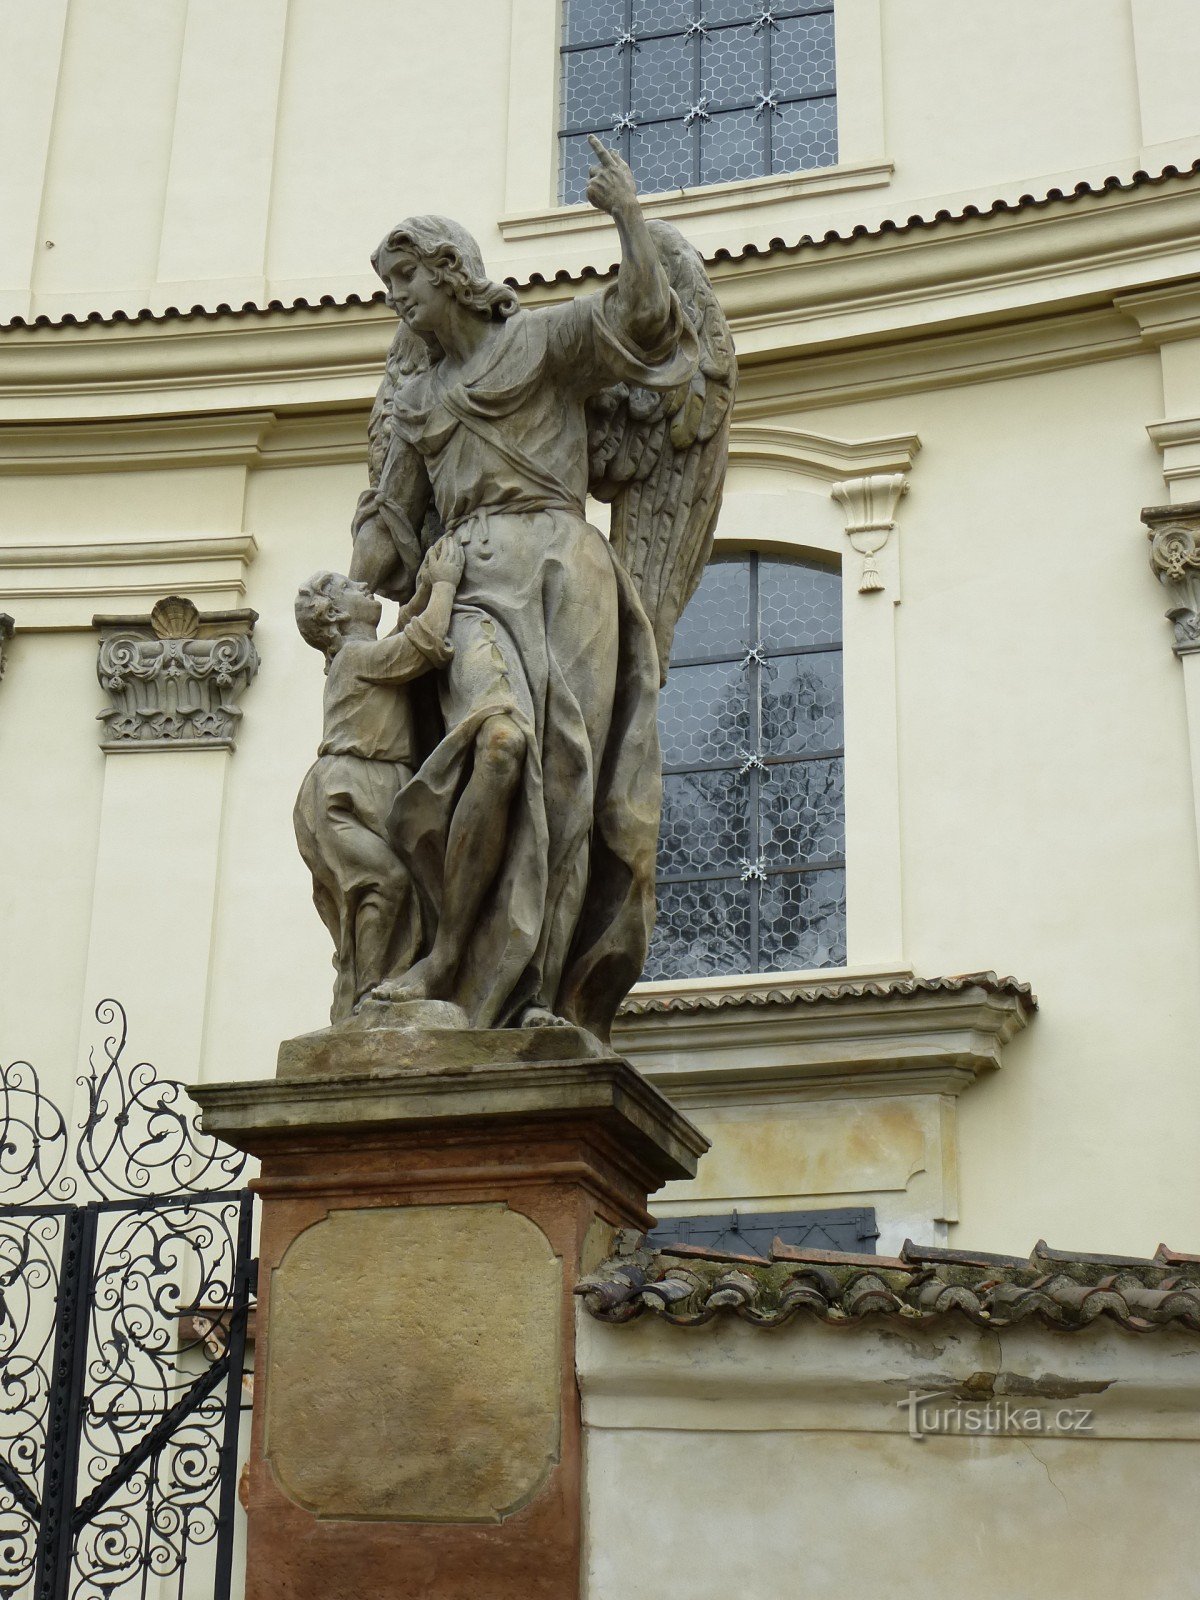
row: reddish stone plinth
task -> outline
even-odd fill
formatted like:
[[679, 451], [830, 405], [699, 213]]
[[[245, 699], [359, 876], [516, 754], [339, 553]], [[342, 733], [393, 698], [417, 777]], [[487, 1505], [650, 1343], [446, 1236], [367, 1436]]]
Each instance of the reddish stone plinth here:
[[260, 1306], [248, 1510], [247, 1600], [571, 1600], [581, 1592], [580, 1412], [574, 1360], [573, 1285], [607, 1251], [615, 1228], [648, 1226], [647, 1196], [668, 1179], [691, 1176], [707, 1142], [625, 1060], [587, 1054], [587, 1038], [569, 1029], [441, 1034], [373, 1028], [369, 1034], [333, 1030], [284, 1044], [275, 1081], [197, 1087], [207, 1131], [261, 1158]]

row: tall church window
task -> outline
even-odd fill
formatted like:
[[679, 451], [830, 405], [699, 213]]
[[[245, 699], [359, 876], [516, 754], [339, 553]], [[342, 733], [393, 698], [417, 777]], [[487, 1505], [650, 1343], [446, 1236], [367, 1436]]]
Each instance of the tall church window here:
[[833, 0], [770, 4], [760, 0], [564, 0], [560, 134], [560, 199], [565, 205], [585, 199], [588, 167], [594, 160], [586, 135], [596, 133], [630, 162], [643, 192], [707, 185], [837, 163], [837, 135]]
[[841, 966], [846, 960], [841, 581], [838, 572], [808, 561], [775, 559], [752, 553], [714, 559], [676, 631], [668, 679], [659, 704], [665, 790], [658, 858], [658, 922], [643, 978], [670, 979]]

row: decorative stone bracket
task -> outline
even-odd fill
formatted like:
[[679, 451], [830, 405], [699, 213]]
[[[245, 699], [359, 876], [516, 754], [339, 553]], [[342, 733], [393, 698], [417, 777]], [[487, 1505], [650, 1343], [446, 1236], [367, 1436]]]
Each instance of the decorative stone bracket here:
[[1174, 650], [1179, 657], [1200, 652], [1200, 500], [1179, 505], [1143, 508], [1141, 519], [1146, 526], [1151, 546], [1150, 556], [1152, 569], [1171, 597], [1172, 603], [1166, 614], [1174, 629]]
[[860, 593], [880, 591], [885, 587], [874, 557], [883, 550], [895, 525], [895, 511], [900, 498], [909, 489], [906, 473], [871, 474], [835, 482], [830, 491], [846, 514], [846, 532], [853, 546], [863, 558], [859, 588]]
[[0, 678], [4, 672], [6, 647], [15, 630], [15, 623], [13, 617], [7, 613], [0, 612]]
[[100, 748], [111, 753], [164, 749], [185, 750], [233, 748], [241, 715], [236, 703], [258, 670], [259, 658], [251, 637], [258, 613], [248, 609], [202, 613], [186, 598], [171, 595], [159, 601], [148, 616], [94, 616], [93, 625], [101, 634], [97, 667], [98, 679], [113, 703], [97, 717], [104, 725]]

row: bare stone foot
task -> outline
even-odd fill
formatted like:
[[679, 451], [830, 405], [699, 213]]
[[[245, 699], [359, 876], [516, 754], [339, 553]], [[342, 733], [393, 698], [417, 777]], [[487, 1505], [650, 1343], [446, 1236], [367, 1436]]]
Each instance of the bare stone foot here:
[[400, 1003], [418, 1000], [444, 1000], [449, 998], [449, 975], [441, 964], [436, 962], [431, 955], [416, 963], [403, 977], [384, 981], [371, 992], [371, 999], [386, 1003]]
[[519, 1017], [517, 1026], [523, 1029], [546, 1027], [571, 1027], [570, 1023], [540, 1003], [531, 1003], [524, 1008]]

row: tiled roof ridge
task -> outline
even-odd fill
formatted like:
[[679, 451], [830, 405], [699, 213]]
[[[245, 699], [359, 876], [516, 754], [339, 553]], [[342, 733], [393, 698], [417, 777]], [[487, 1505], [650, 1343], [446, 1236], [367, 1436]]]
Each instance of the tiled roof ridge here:
[[731, 989], [701, 990], [668, 994], [633, 994], [623, 1002], [619, 1015], [629, 1016], [714, 1010], [742, 1006], [758, 1007], [793, 1004], [812, 1004], [868, 998], [886, 1000], [904, 998], [919, 994], [955, 994], [974, 987], [990, 994], [1014, 996], [1029, 1013], [1038, 1009], [1038, 1001], [1029, 983], [990, 971], [930, 978], [909, 977], [856, 980], [806, 980], [756, 989]]
[[[1186, 167], [1170, 164], [1153, 173], [1139, 167], [1127, 179], [1114, 174], [1098, 182], [1081, 181], [1068, 189], [1053, 187], [1043, 194], [1025, 193], [1012, 202], [998, 197], [986, 205], [969, 204], [956, 212], [943, 207], [927, 217], [916, 213], [901, 221], [886, 218], [874, 226], [859, 223], [845, 230], [831, 229], [820, 235], [806, 233], [790, 243], [777, 235], [763, 247], [749, 242], [736, 251], [722, 246], [704, 257], [709, 263], [734, 263], [757, 257], [765, 257], [927, 229], [970, 220], [984, 220], [1115, 192], [1126, 192], [1200, 174], [1200, 157]], [[197, 303], [188, 308], [169, 306], [158, 312], [146, 306], [136, 311], [65, 313], [56, 318], [45, 313], [29, 318], [18, 315], [0, 323], [0, 330], [75, 327], [215, 318], [226, 316], [263, 316], [275, 313], [385, 304], [383, 289], [366, 296], [353, 291], [340, 298], [328, 293], [312, 299], [300, 295], [290, 300], [274, 298], [264, 303], [245, 301], [239, 307], [224, 301], [211, 308]], [[507, 277], [503, 282], [515, 289], [571, 284], [608, 276], [614, 268], [600, 269], [589, 265], [574, 272], [563, 267], [549, 276], [535, 271], [525, 278]]]
[[1078, 1331], [1103, 1317], [1129, 1332], [1150, 1332], [1170, 1325], [1200, 1334], [1200, 1259], [1159, 1246], [1155, 1258], [1108, 1257], [1053, 1251], [1041, 1240], [1026, 1259], [915, 1246], [907, 1240], [898, 1259], [797, 1250], [775, 1241], [769, 1260], [680, 1247], [655, 1251], [638, 1244], [611, 1258], [574, 1288], [591, 1316], [618, 1325], [649, 1314], [680, 1327], [700, 1326], [725, 1313], [761, 1327], [779, 1327], [805, 1310], [830, 1326], [858, 1322], [872, 1315], [899, 1316], [908, 1325], [924, 1325], [953, 1312], [979, 1327], [998, 1328], [1031, 1319], [1059, 1332]]

